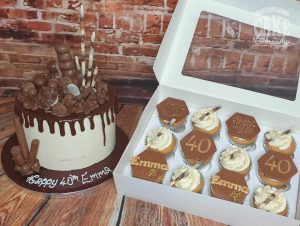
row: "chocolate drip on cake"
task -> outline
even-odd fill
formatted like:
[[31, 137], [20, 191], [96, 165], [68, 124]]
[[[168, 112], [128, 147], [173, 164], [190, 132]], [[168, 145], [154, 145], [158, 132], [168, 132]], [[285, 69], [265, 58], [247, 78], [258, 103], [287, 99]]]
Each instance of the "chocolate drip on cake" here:
[[[87, 114], [83, 112], [81, 113], [74, 113], [69, 115], [63, 116], [57, 116], [52, 114], [52, 113], [40, 108], [35, 111], [29, 109], [25, 109], [22, 104], [17, 98], [16, 102], [15, 111], [18, 116], [20, 120], [21, 124], [24, 124], [26, 128], [33, 127], [35, 123], [34, 120], [35, 118], [36, 120], [39, 132], [44, 132], [44, 121], [46, 121], [49, 127], [50, 133], [53, 134], [55, 133], [55, 123], [57, 123], [59, 127], [59, 131], [61, 136], [65, 136], [65, 126], [69, 124], [72, 136], [76, 135], [76, 130], [75, 125], [77, 121], [80, 126], [81, 131], [85, 131], [84, 119], [89, 117], [90, 124], [90, 128], [93, 129], [95, 128], [94, 116], [100, 115], [101, 119], [103, 135], [103, 139], [104, 145], [106, 144], [105, 123], [104, 114], [106, 114], [106, 119], [108, 126], [111, 122], [115, 122], [114, 114], [115, 110], [114, 104], [115, 100], [115, 95], [111, 87], [108, 92], [109, 100], [97, 108]], [[109, 111], [111, 111], [111, 118], [109, 112]]]

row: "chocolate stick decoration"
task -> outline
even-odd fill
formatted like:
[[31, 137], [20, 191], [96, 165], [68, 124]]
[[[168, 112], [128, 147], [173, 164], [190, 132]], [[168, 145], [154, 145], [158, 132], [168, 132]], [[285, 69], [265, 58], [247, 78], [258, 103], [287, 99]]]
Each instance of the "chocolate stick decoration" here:
[[92, 32], [91, 36], [90, 47], [89, 55], [88, 68], [87, 79], [90, 80], [91, 80], [92, 75], [92, 71], [94, 56], [94, 49], [93, 44], [95, 40], [95, 32], [96, 31]]
[[[177, 177], [170, 183], [170, 186], [174, 186], [176, 182], [187, 176], [188, 176], [188, 170], [186, 171], [183, 173], [182, 173]], [[195, 169], [199, 168], [201, 165], [201, 163], [198, 163], [194, 165], [193, 164], [192, 168]]]
[[210, 115], [210, 114], [215, 112], [219, 110], [220, 108], [221, 110], [221, 106], [218, 106], [214, 108], [208, 112], [202, 115], [199, 119], [202, 120], [206, 117]]
[[11, 150], [11, 152], [10, 150], [12, 157], [13, 155], [13, 159], [15, 163], [15, 169], [16, 171], [20, 171], [20, 166], [26, 163], [25, 162], [25, 161], [22, 155], [22, 152], [20, 147], [18, 146], [14, 146]]
[[37, 158], [37, 154], [39, 145], [39, 140], [37, 139], [33, 139], [35, 140], [32, 140], [31, 144], [31, 148], [29, 154], [29, 156], [27, 160], [27, 163], [32, 164], [34, 163]]
[[29, 151], [26, 139], [23, 128], [20, 122], [18, 117], [16, 115], [13, 120], [17, 136], [22, 153], [23, 157], [23, 159], [27, 159], [28, 157]]
[[[96, 66], [93, 72], [92, 80], [91, 85], [91, 87], [94, 87], [96, 82], [95, 81], [96, 77], [98, 73], [98, 67]], [[101, 80], [101, 77], [100, 78]]]
[[86, 69], [85, 52], [85, 30], [83, 21], [84, 19], [84, 13], [83, 4], [81, 4], [80, 9], [80, 26], [81, 44], [81, 58], [82, 56], [81, 63], [82, 81], [82, 86], [85, 86], [86, 82]]
[[267, 139], [267, 142], [273, 141], [277, 139], [281, 136], [283, 135], [287, 135], [296, 131], [298, 129], [296, 128], [292, 128], [288, 129], [274, 136], [269, 139]]

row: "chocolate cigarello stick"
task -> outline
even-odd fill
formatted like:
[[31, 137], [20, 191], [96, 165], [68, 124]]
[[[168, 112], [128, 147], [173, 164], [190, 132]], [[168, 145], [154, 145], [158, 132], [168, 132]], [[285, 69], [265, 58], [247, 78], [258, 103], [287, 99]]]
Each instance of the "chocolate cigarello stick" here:
[[[188, 168], [187, 171], [186, 171], [183, 173], [182, 173], [177, 177], [170, 183], [170, 186], [174, 186], [176, 182], [177, 182], [183, 178], [187, 176], [188, 176]], [[201, 165], [200, 163], [193, 165], [192, 168], [195, 169], [199, 168]]]
[[82, 86], [85, 86], [86, 84], [86, 75], [85, 77], [86, 71], [86, 62], [84, 61], [81, 62], [82, 77]]
[[24, 159], [26, 159], [28, 158], [28, 154], [29, 152], [27, 144], [26, 139], [22, 125], [20, 123], [19, 118], [15, 117], [14, 118], [13, 120], [16, 132], [19, 143], [22, 153]]
[[77, 71], [80, 71], [81, 67], [80, 69], [79, 59], [78, 56], [75, 56], [75, 62]]
[[220, 108], [221, 110], [221, 106], [218, 106], [214, 108], [200, 117], [199, 119], [202, 120], [206, 117], [210, 115], [210, 114], [215, 112], [219, 110]]
[[94, 87], [96, 82], [95, 83], [95, 79], [98, 73], [98, 67], [96, 66], [93, 72], [92, 83], [91, 81], [91, 86]]
[[39, 144], [39, 140], [37, 139], [33, 139], [35, 140], [32, 140], [31, 144], [31, 148], [29, 153], [29, 157], [28, 158], [27, 163], [31, 164], [35, 163], [33, 162], [37, 159], [37, 155]]
[[25, 162], [25, 161], [22, 155], [22, 152], [20, 147], [18, 146], [14, 146], [11, 150], [11, 154], [13, 157], [14, 161], [16, 165], [16, 166], [20, 166], [26, 163]]

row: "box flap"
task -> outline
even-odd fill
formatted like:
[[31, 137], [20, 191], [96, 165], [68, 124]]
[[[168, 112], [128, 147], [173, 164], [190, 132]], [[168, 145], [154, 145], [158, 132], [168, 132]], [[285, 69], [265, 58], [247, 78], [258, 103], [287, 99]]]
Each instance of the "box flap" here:
[[[297, 88], [297, 93], [294, 101], [284, 99], [235, 87], [183, 75], [182, 72], [194, 34], [201, 12], [207, 12], [235, 20], [250, 25], [297, 38], [300, 38], [300, 3], [292, 0], [253, 1], [225, 0], [179, 0], [179, 1], [161, 46], [154, 65], [154, 72], [160, 84], [162, 85], [202, 94], [212, 96], [239, 103], [243, 103], [252, 106], [279, 112], [299, 117], [300, 109], [299, 82]], [[288, 18], [290, 23], [288, 32], [280, 22], [276, 27], [271, 21], [272, 17], [268, 15], [264, 16], [265, 23], [262, 25], [257, 23], [257, 10], [273, 7], [287, 11], [289, 14]]]

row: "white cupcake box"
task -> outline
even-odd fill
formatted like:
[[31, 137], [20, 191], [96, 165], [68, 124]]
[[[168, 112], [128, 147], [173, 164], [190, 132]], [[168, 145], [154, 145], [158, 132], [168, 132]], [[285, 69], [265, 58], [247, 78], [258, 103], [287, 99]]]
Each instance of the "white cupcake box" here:
[[[249, 152], [253, 163], [248, 184], [252, 195], [256, 188], [261, 185], [256, 175], [257, 159], [265, 153], [263, 146], [263, 133], [274, 127], [287, 128], [300, 125], [300, 100], [299, 83], [295, 102], [267, 95], [186, 76], [182, 75], [182, 70], [194, 33], [201, 12], [206, 11], [254, 26], [256, 21], [256, 11], [263, 8], [274, 6], [289, 11], [290, 33], [286, 34], [282, 26], [270, 27], [264, 27], [269, 30], [300, 38], [300, 3], [293, 0], [252, 1], [228, 0], [179, 0], [178, 4], [162, 43], [154, 65], [155, 74], [159, 82], [159, 86], [146, 107], [142, 115], [138, 125], [119, 163], [113, 173], [118, 193], [130, 197], [142, 200], [217, 221], [236, 226], [247, 225], [261, 225], [268, 226], [281, 225], [300, 226], [300, 221], [299, 172], [293, 178], [291, 182], [291, 188], [285, 195], [289, 203], [289, 217], [284, 217], [250, 207], [251, 195], [246, 198], [244, 205], [237, 204], [223, 200], [211, 197], [209, 190], [211, 176], [219, 171], [218, 159], [219, 153], [230, 145], [226, 137], [226, 128], [225, 121], [236, 112], [253, 115], [262, 129], [257, 140], [257, 147], [255, 151]], [[210, 170], [203, 172], [206, 186], [202, 194], [194, 193], [167, 186], [171, 173], [175, 167], [183, 164], [180, 145], [177, 149], [174, 157], [167, 158], [170, 169], [162, 185], [131, 177], [130, 159], [145, 149], [144, 143], [147, 132], [160, 126], [156, 109], [156, 105], [167, 97], [172, 97], [185, 100], [192, 114], [201, 107], [222, 105], [222, 109], [218, 113], [222, 123], [221, 138], [215, 142], [218, 150], [212, 161], [212, 166]], [[295, 153], [294, 162], [300, 172], [300, 133], [294, 135], [298, 147]], [[180, 140], [191, 131], [191, 115], [188, 117], [187, 128], [183, 133], [175, 134], [176, 138]], [[265, 17], [266, 21], [273, 18]]]

